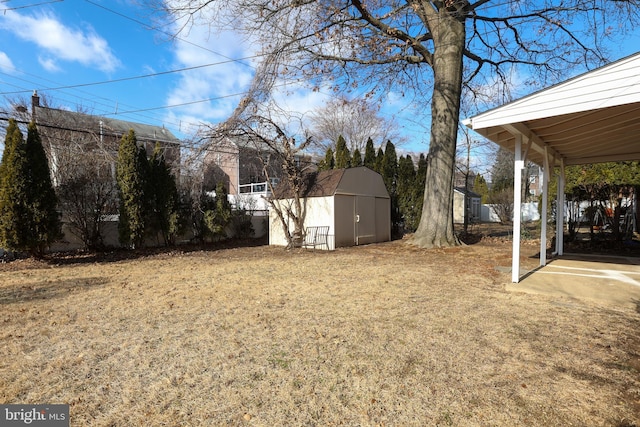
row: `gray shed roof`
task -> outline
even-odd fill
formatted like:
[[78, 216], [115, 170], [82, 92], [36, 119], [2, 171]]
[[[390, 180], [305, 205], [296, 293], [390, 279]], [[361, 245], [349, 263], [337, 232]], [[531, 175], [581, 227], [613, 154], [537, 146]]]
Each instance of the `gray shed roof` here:
[[[373, 196], [383, 198], [390, 198], [380, 174], [364, 166], [353, 168], [328, 170], [306, 174], [302, 197], [325, 197], [338, 194], [347, 195], [362, 195]], [[279, 199], [291, 198], [292, 194], [285, 179], [275, 189], [275, 197]]]
[[454, 190], [469, 197], [476, 198], [480, 198], [483, 197], [479, 194], [474, 192], [463, 187], [455, 187]]

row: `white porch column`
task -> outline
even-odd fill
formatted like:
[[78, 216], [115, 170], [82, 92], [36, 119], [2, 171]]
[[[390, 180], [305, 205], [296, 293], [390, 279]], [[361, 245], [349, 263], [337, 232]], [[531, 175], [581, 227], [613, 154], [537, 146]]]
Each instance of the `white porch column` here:
[[518, 133], [515, 137], [514, 170], [514, 204], [512, 260], [512, 283], [518, 283], [520, 276], [520, 260], [521, 221], [522, 181], [522, 171], [524, 167], [524, 162], [522, 150], [522, 135]]
[[565, 189], [565, 175], [564, 160], [560, 158], [560, 169], [558, 179], [557, 199], [556, 218], [556, 252], [559, 256], [563, 255], [564, 222], [564, 217], [565, 197], [564, 193]]
[[540, 250], [540, 266], [546, 266], [546, 253], [548, 212], [547, 206], [548, 202], [548, 187], [550, 174], [549, 171], [549, 160], [546, 145], [545, 147], [543, 167], [540, 175], [540, 179], [542, 186], [542, 197], [541, 220]]

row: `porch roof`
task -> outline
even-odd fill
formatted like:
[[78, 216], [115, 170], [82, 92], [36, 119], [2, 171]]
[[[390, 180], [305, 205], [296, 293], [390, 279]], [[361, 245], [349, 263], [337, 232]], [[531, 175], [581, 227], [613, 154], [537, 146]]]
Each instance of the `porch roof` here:
[[515, 136], [520, 134], [525, 142], [526, 160], [542, 165], [546, 151], [551, 165], [560, 164], [562, 158], [564, 165], [640, 160], [640, 52], [551, 87], [464, 120], [464, 124], [486, 138], [513, 152], [515, 148]]

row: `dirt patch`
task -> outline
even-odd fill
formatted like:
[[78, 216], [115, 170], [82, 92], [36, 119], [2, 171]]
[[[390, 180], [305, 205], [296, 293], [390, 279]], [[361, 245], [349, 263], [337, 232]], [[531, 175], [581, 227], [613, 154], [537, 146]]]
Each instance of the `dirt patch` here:
[[[640, 424], [640, 313], [544, 296], [508, 293], [503, 288], [511, 276], [495, 268], [512, 264], [510, 236], [485, 236], [472, 245], [440, 250], [422, 250], [400, 241], [327, 252], [291, 251], [265, 246], [141, 254], [133, 259], [57, 261], [53, 259], [4, 264], [0, 269], [0, 400], [4, 403], [70, 403], [72, 425], [113, 426], [181, 425], [398, 425], [457, 425], [631, 426]], [[536, 266], [538, 243], [523, 243], [522, 266]]]

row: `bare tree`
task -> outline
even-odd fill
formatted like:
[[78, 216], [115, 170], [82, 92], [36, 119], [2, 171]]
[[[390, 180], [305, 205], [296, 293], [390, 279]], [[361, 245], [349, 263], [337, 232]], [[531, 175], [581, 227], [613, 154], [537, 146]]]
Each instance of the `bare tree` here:
[[320, 147], [322, 154], [330, 147], [335, 151], [335, 144], [339, 137], [343, 136], [351, 153], [358, 149], [362, 154], [365, 150], [366, 143], [369, 138], [381, 144], [391, 139], [396, 146], [402, 145], [405, 139], [398, 131], [397, 123], [393, 120], [384, 117], [380, 114], [378, 106], [368, 99], [360, 98], [350, 100], [344, 97], [339, 97], [331, 100], [323, 107], [312, 113], [311, 118], [312, 133], [315, 141]]
[[183, 29], [194, 23], [215, 26], [233, 24], [260, 40], [266, 51], [279, 50], [283, 74], [303, 75], [319, 87], [332, 77], [334, 85], [341, 88], [366, 87], [373, 91], [395, 91], [430, 106], [431, 128], [423, 212], [413, 243], [426, 247], [458, 245], [453, 230], [453, 181], [461, 91], [472, 81], [507, 81], [515, 68], [533, 82], [541, 83], [556, 80], [575, 65], [599, 65], [606, 62], [605, 41], [637, 26], [639, 15], [638, 0], [612, 0], [524, 1], [464, 0], [320, 1], [302, 0], [275, 2], [263, 0], [230, 0], [218, 2], [203, 0], [173, 0], [162, 5], [172, 18], [180, 21]]
[[[297, 122], [302, 130], [302, 117], [295, 118], [290, 113], [280, 109], [271, 96], [271, 90], [279, 73], [282, 62], [278, 49], [274, 54], [266, 55], [256, 72], [250, 89], [240, 102], [232, 115], [224, 123], [205, 129], [209, 140], [202, 146], [206, 149], [211, 149], [227, 138], [234, 139], [240, 138], [248, 141], [262, 165], [262, 172], [272, 195], [277, 194], [272, 178], [275, 173], [280, 179], [278, 186], [280, 197], [274, 196], [267, 201], [279, 219], [287, 242], [287, 249], [300, 246], [304, 238], [304, 222], [306, 214], [306, 207], [304, 202], [305, 178], [309, 168], [313, 166], [305, 152], [310, 146], [312, 139], [308, 133], [303, 131], [301, 142], [297, 142], [294, 134], [288, 130], [283, 123]], [[282, 188], [288, 190], [283, 193]]]
[[101, 249], [104, 245], [104, 232], [103, 228], [109, 215], [118, 213], [117, 198], [117, 190], [112, 176], [99, 173], [105, 170], [105, 165], [101, 163], [100, 158], [92, 156], [84, 156], [80, 154], [75, 157], [76, 162], [66, 163], [67, 167], [63, 168], [64, 173], [58, 173], [59, 184], [56, 190], [63, 214], [63, 219], [69, 227], [70, 231], [80, 239], [88, 249]]
[[[301, 143], [296, 145], [296, 140], [287, 134], [280, 125], [268, 118], [256, 116], [250, 119], [267, 131], [267, 135], [260, 131], [256, 132], [256, 127], [247, 126], [247, 130], [251, 128], [252, 136], [266, 145], [272, 153], [265, 163], [265, 172], [268, 184], [273, 195], [269, 200], [270, 207], [275, 213], [279, 220], [287, 242], [287, 249], [300, 247], [305, 237], [305, 231], [304, 224], [306, 216], [306, 206], [305, 193], [308, 188], [306, 178], [310, 163], [305, 161], [305, 151], [309, 146], [312, 140], [308, 135]], [[282, 172], [282, 179], [277, 190], [274, 187], [268, 173], [270, 163], [274, 161], [281, 164]]]
[[472, 180], [475, 179], [475, 173], [472, 169], [471, 164], [471, 153], [473, 148], [474, 142], [469, 129], [461, 128], [462, 140], [462, 144], [459, 148], [458, 152], [462, 151], [462, 155], [457, 157], [456, 166], [457, 172], [462, 178], [463, 187], [465, 191], [463, 199], [464, 206], [463, 207], [464, 216], [463, 221], [463, 233], [467, 235], [469, 223], [470, 209], [468, 205], [469, 198], [467, 194], [473, 184]]

